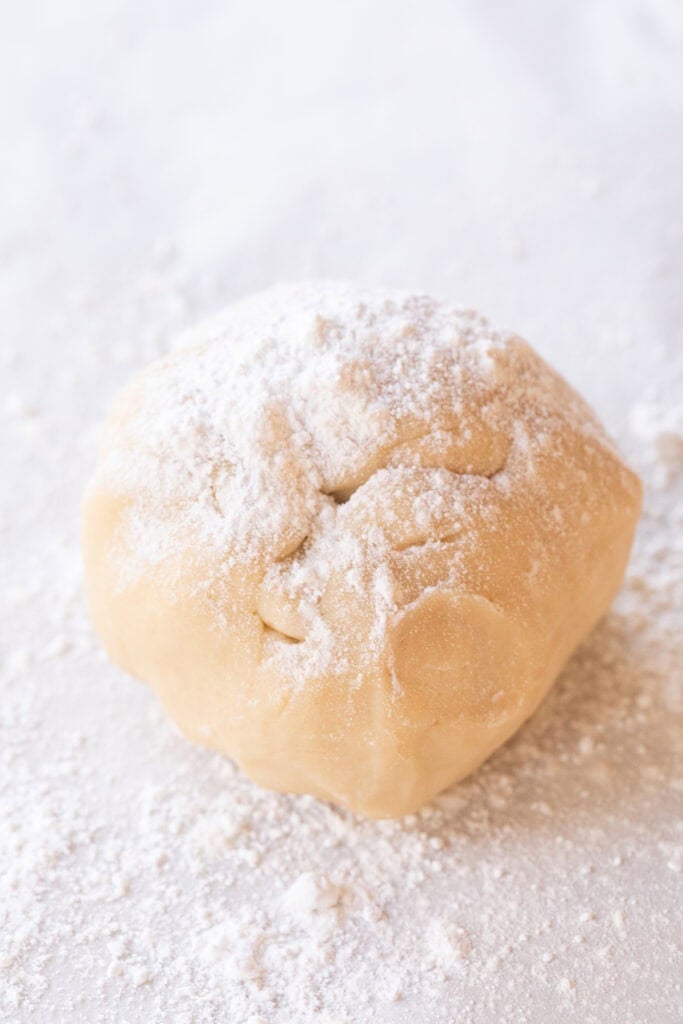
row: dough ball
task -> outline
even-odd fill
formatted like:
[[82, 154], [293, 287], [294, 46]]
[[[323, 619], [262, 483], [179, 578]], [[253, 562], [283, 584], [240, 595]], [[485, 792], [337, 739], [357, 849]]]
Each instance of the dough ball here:
[[518, 337], [496, 333], [481, 316], [416, 295], [327, 284], [277, 288], [234, 306], [132, 381], [112, 408], [96, 470], [85, 498], [83, 536], [88, 598], [96, 626], [110, 655], [122, 668], [150, 684], [189, 738], [230, 755], [255, 781], [278, 790], [310, 793], [372, 816], [396, 816], [412, 811], [475, 768], [532, 714], [575, 647], [603, 615], [620, 586], [640, 509], [641, 488], [583, 401]]

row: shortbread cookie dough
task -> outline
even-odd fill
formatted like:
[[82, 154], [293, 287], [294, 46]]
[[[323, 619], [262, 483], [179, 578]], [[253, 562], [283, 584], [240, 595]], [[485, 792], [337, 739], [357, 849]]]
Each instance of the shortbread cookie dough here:
[[396, 816], [412, 811], [473, 769], [519, 728], [543, 698], [568, 656], [606, 611], [620, 586], [640, 509], [641, 488], [582, 399], [518, 337], [497, 333], [480, 315], [416, 295], [330, 284], [278, 287], [233, 306], [174, 352], [135, 377], [111, 410], [98, 464], [84, 501], [83, 541], [89, 606], [104, 645], [119, 666], [153, 686], [187, 737], [228, 754], [257, 782], [279, 790], [310, 793], [372, 816]]

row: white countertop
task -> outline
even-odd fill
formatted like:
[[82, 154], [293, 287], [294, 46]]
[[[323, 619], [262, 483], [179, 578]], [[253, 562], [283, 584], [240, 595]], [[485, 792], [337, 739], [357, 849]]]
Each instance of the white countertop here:
[[[337, 2], [73, 2], [14, 5], [4, 13], [0, 49], [0, 359], [2, 378], [0, 634], [0, 1020], [36, 1024], [279, 1024], [397, 1022], [416, 1024], [670, 1024], [681, 1020], [683, 845], [683, 6], [675, 0]], [[149, 692], [104, 661], [82, 608], [77, 504], [95, 454], [98, 427], [113, 395], [133, 371], [169, 348], [176, 331], [250, 291], [279, 281], [321, 276], [421, 289], [482, 309], [496, 324], [520, 331], [591, 400], [647, 484], [646, 512], [625, 589], [614, 611], [581, 649], [533, 721], [472, 778], [405, 823], [367, 823], [305, 798], [281, 797], [258, 790], [222, 758], [194, 749], [176, 733]]]

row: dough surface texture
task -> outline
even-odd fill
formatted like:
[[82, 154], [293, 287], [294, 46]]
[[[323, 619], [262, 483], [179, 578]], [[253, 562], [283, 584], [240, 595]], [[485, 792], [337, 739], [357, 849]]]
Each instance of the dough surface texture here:
[[310, 793], [374, 817], [407, 814], [475, 768], [533, 713], [568, 657], [606, 611], [620, 586], [640, 509], [641, 488], [582, 399], [517, 336], [497, 333], [480, 315], [418, 295], [333, 284], [281, 286], [237, 304], [184, 340], [182, 347], [136, 376], [116, 401], [105, 429], [99, 461], [84, 500], [83, 539], [88, 599], [96, 627], [109, 654], [123, 669], [151, 685], [188, 738], [229, 755], [257, 782], [279, 790]]

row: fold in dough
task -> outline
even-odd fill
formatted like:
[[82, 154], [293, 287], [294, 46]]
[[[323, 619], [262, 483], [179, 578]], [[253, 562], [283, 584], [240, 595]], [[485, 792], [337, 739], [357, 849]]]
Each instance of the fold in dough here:
[[409, 813], [475, 768], [533, 713], [570, 654], [607, 610], [622, 581], [640, 508], [641, 488], [584, 402], [518, 337], [497, 333], [477, 313], [448, 307], [428, 297], [330, 284], [278, 287], [239, 304], [196, 332], [190, 343], [137, 376], [118, 399], [108, 421], [97, 467], [83, 504], [83, 542], [88, 600], [99, 635], [114, 661], [155, 689], [180, 727], [192, 740], [227, 753], [256, 781], [278, 790], [309, 793], [375, 817]]

